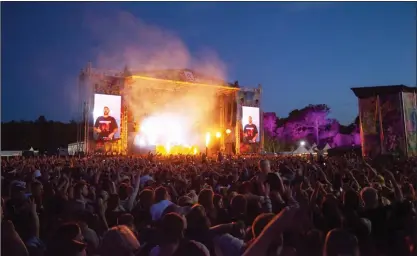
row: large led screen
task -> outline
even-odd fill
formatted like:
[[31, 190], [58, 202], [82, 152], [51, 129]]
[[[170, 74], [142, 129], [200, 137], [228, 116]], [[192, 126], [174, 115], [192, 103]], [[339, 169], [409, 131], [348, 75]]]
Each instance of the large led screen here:
[[241, 144], [241, 153], [254, 153], [258, 150], [258, 146], [260, 141], [260, 109], [256, 107], [252, 107], [242, 106], [242, 118], [241, 123], [242, 121]]
[[94, 109], [93, 113], [94, 123], [94, 139], [101, 141], [109, 141], [116, 140], [120, 138], [120, 131], [121, 109], [121, 96], [116, 95], [94, 94]]

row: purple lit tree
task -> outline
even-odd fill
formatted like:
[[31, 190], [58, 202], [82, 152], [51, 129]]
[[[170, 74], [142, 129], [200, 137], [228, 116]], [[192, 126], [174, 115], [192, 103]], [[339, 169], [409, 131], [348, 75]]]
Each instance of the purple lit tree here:
[[317, 105], [309, 105], [301, 109], [296, 109], [290, 112], [288, 117], [284, 118], [277, 118], [274, 113], [265, 113], [264, 118], [265, 144], [265, 148], [277, 149], [277, 147], [282, 149], [286, 145], [287, 151], [292, 146], [293, 146], [300, 140], [306, 140], [312, 143], [320, 144], [320, 142], [328, 142], [332, 145], [337, 146], [341, 144], [344, 146], [349, 146], [360, 143], [359, 139], [359, 131], [358, 118], [351, 124], [347, 126], [341, 125], [337, 120], [328, 117], [331, 108], [324, 104], [319, 104]]
[[322, 134], [331, 129], [332, 124], [338, 122], [333, 119], [329, 119], [328, 116], [330, 109], [327, 105], [323, 104], [319, 104], [317, 105], [309, 105], [304, 108], [300, 110], [295, 110], [291, 112], [286, 123], [284, 127], [284, 136], [293, 141], [309, 137], [313, 137], [315, 143], [319, 144], [321, 132]]
[[265, 112], [263, 121], [264, 123], [264, 132], [273, 137], [277, 136], [276, 135], [277, 121], [278, 119], [275, 113], [273, 112]]
[[268, 112], [264, 113], [264, 120], [263, 118], [264, 126], [264, 132], [265, 136], [264, 141], [264, 147], [267, 152], [277, 152], [282, 150], [283, 146], [281, 142], [280, 137], [277, 136], [277, 123], [279, 119], [278, 118], [274, 112]]

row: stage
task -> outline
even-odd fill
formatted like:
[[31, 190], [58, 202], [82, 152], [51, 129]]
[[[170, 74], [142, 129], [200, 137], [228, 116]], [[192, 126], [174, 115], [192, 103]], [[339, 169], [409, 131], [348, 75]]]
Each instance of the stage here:
[[216, 154], [220, 151], [226, 154], [257, 153], [263, 150], [263, 125], [261, 105], [261, 86], [254, 88], [241, 88], [238, 83], [228, 83], [221, 79], [210, 77], [198, 72], [186, 69], [178, 70], [165, 70], [150, 72], [135, 72], [126, 68], [122, 71], [105, 71], [94, 69], [90, 63], [86, 68], [81, 71], [79, 78], [79, 103], [82, 119], [79, 127], [78, 142], [83, 142], [86, 153], [102, 152], [127, 155], [134, 154], [141, 154], [151, 151], [163, 154], [196, 154], [203, 153]]

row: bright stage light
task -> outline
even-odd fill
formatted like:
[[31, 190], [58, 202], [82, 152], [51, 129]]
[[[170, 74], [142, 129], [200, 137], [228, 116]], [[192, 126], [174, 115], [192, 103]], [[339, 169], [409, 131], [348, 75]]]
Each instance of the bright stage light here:
[[166, 152], [169, 154], [171, 150], [171, 146], [169, 142], [165, 145]]
[[231, 130], [230, 129], [226, 129], [226, 134], [228, 134], [228, 136], [231, 132]]
[[208, 132], [207, 131], [205, 139], [205, 144], [207, 148], [209, 146], [211, 134]]
[[221, 132], [216, 132], [216, 138], [220, 138], [221, 136]]
[[305, 145], [305, 141], [300, 141], [300, 145], [303, 146]]
[[158, 114], [145, 118], [140, 124], [140, 129], [137, 135], [135, 136], [134, 145], [141, 147], [150, 146], [155, 146], [156, 152], [163, 154], [195, 154], [199, 151], [196, 147], [192, 147], [189, 145], [199, 145], [198, 142], [202, 143], [201, 138], [198, 133], [192, 130], [192, 122], [185, 116], [178, 114], [165, 113], [163, 114]]
[[168, 154], [177, 155], [181, 154], [184, 155], [195, 155], [199, 152], [198, 151], [197, 147], [193, 147], [181, 145], [173, 145], [175, 146], [167, 145], [158, 145], [155, 147], [156, 153], [164, 155], [170, 155]]

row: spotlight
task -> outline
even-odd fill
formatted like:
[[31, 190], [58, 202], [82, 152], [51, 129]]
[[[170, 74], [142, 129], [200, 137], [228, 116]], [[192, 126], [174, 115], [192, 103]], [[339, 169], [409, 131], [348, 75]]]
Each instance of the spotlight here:
[[221, 132], [216, 132], [216, 137], [219, 138], [221, 137]]
[[206, 143], [205, 144], [207, 148], [210, 142], [210, 138], [211, 136], [209, 132], [207, 132], [206, 135], [205, 139], [207, 139], [205, 141]]
[[230, 129], [226, 129], [226, 133], [228, 136], [231, 132], [231, 130]]
[[305, 145], [305, 141], [300, 141], [300, 145], [303, 146]]

